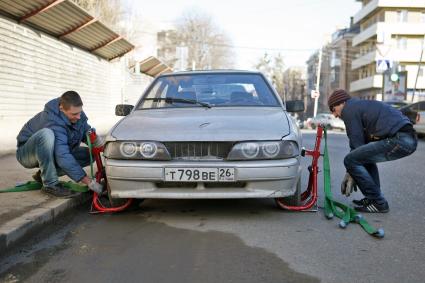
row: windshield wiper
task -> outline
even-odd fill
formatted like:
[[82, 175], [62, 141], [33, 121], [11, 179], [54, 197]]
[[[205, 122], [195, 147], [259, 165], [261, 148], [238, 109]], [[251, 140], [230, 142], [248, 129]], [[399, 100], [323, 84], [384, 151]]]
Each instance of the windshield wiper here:
[[211, 108], [211, 105], [207, 103], [198, 101], [196, 100], [185, 99], [179, 98], [168, 97], [164, 98], [147, 98], [143, 100], [151, 100], [155, 102], [161, 101], [165, 101], [167, 103], [171, 104], [175, 102], [179, 102], [183, 103], [194, 104], [200, 105], [204, 107]]

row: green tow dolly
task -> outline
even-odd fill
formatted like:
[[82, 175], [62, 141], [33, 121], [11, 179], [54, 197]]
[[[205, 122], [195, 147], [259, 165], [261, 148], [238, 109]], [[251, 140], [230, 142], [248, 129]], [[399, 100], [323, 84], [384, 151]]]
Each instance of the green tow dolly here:
[[323, 127], [325, 141], [324, 148], [323, 164], [324, 172], [324, 188], [325, 194], [324, 211], [326, 219], [331, 219], [335, 216], [341, 219], [339, 223], [339, 227], [345, 229], [349, 223], [356, 223], [360, 225], [368, 234], [377, 238], [383, 238], [385, 234], [383, 228], [376, 229], [367, 222], [364, 217], [352, 208], [337, 201], [333, 200], [331, 188], [330, 165], [327, 143], [327, 129]]
[[[26, 191], [39, 190], [42, 188], [42, 184], [38, 182], [34, 181], [30, 181], [19, 184], [18, 184], [14, 187], [1, 190], [0, 189], [0, 193], [17, 192], [22, 192]], [[62, 185], [66, 188], [75, 192], [80, 192], [85, 193], [83, 192], [88, 192], [88, 187], [85, 185], [80, 185], [76, 183], [70, 181], [66, 182], [61, 181]]]

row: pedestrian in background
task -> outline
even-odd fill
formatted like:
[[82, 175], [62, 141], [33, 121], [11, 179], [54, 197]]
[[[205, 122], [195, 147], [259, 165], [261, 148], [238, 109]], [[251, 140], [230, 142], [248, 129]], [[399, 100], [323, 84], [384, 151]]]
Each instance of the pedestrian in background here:
[[382, 102], [373, 100], [361, 100], [356, 98], [352, 98], [345, 90], [340, 89], [335, 91], [329, 96], [328, 103], [329, 108], [335, 117], [339, 117], [344, 121], [351, 151], [344, 157], [344, 164], [347, 172], [341, 185], [341, 192], [347, 196], [351, 194], [356, 185], [357, 185], [364, 196], [362, 200], [353, 200], [356, 210], [360, 212], [384, 213], [389, 211], [389, 205], [381, 190], [378, 168], [376, 163], [394, 160], [410, 155], [416, 150], [417, 144], [417, 139], [415, 131], [412, 124], [409, 119], [398, 110]]
[[[37, 114], [24, 125], [17, 137], [17, 148], [16, 157], [20, 164], [26, 168], [40, 168], [33, 177], [38, 182], [43, 184], [42, 191], [48, 194], [60, 197], [71, 197], [76, 195], [68, 189], [62, 186], [57, 177], [67, 174], [74, 182], [81, 182], [88, 185], [89, 189], [100, 193], [102, 189], [100, 184], [88, 177], [82, 167], [90, 165], [90, 155], [88, 147], [80, 147], [81, 142], [85, 140], [85, 135], [91, 128], [87, 122], [88, 119], [82, 109], [83, 103], [78, 93], [74, 91], [66, 91], [61, 97], [53, 99], [46, 104], [43, 111]], [[95, 146], [99, 146], [103, 143], [100, 137], [95, 142]]]

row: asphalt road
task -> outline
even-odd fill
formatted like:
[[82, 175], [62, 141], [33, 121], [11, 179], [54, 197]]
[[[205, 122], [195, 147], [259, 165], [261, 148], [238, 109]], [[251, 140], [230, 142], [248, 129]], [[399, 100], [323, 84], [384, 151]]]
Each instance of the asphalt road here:
[[[424, 193], [425, 141], [421, 140], [416, 154], [400, 160], [380, 164], [381, 182], [384, 193], [390, 204], [390, 214], [365, 214], [367, 220], [375, 226], [385, 228], [385, 239], [376, 239], [368, 235], [358, 225], [350, 224], [344, 231], [338, 227], [338, 220], [326, 220], [321, 207], [318, 212], [304, 212], [296, 213], [278, 210], [272, 200], [146, 200], [139, 209], [116, 215], [89, 215], [86, 207], [76, 210], [75, 214], [37, 235], [25, 245], [0, 259], [0, 282], [213, 282], [425, 282], [425, 242]], [[332, 182], [336, 198], [347, 203], [362, 196], [358, 193], [348, 199], [339, 195], [339, 185], [345, 171], [342, 164], [343, 156], [349, 151], [345, 134], [335, 133], [329, 136]], [[312, 148], [314, 141], [314, 132], [304, 133], [304, 146]], [[322, 197], [323, 181], [320, 173], [319, 188]], [[303, 172], [303, 187], [306, 187], [307, 173]], [[307, 165], [310, 160], [306, 157], [303, 162]], [[319, 198], [319, 208], [323, 203], [323, 199]]]

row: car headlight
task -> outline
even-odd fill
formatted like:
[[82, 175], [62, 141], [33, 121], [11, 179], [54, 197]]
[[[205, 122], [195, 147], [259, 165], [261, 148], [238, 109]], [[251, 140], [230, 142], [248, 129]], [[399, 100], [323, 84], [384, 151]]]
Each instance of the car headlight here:
[[120, 144], [120, 153], [124, 156], [128, 158], [134, 157], [136, 155], [137, 151], [138, 148], [136, 143], [134, 142], [125, 142]]
[[170, 154], [166, 148], [162, 143], [150, 141], [143, 142], [137, 141], [120, 141], [118, 142], [110, 142], [105, 145], [104, 155], [106, 158], [117, 159], [134, 159], [163, 160], [171, 160]]
[[242, 142], [234, 145], [232, 149], [228, 155], [227, 160], [247, 160], [270, 159], [280, 159], [291, 158], [299, 155], [299, 151], [298, 144], [293, 141], [269, 141], [265, 142]]
[[249, 159], [254, 158], [258, 155], [260, 149], [258, 144], [256, 143], [243, 143], [241, 146], [241, 152], [243, 156]]
[[155, 143], [151, 142], [145, 142], [140, 145], [140, 152], [143, 157], [146, 158], [150, 159], [151, 158], [157, 153], [157, 147]]

